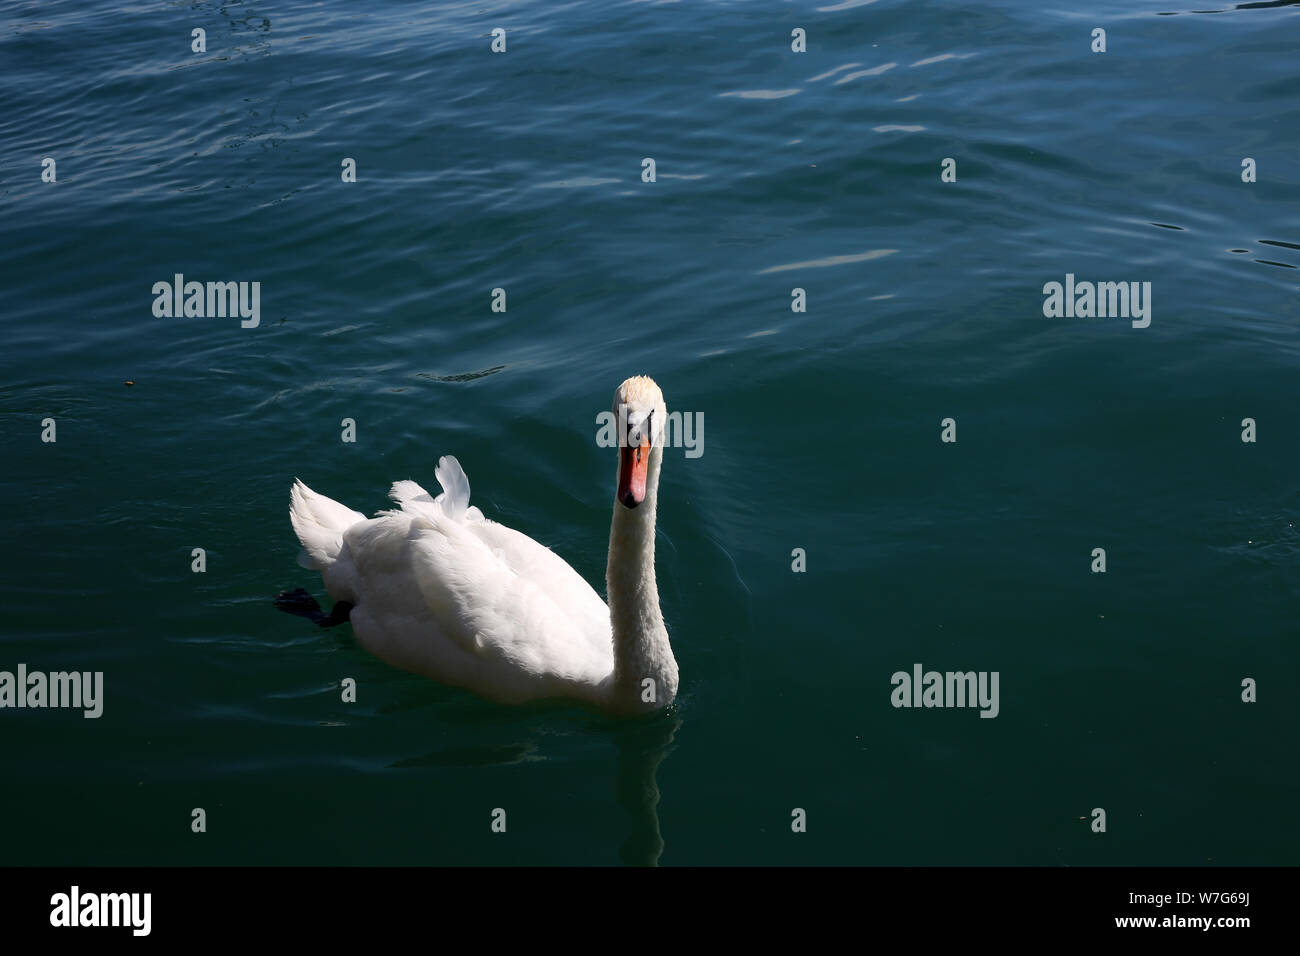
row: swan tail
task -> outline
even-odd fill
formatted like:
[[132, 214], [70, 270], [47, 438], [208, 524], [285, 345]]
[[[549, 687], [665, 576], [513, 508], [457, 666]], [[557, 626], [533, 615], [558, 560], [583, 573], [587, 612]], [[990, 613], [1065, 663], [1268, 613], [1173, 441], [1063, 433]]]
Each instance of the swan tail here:
[[457, 522], [462, 520], [469, 505], [470, 487], [467, 476], [457, 459], [453, 456], [441, 456], [435, 474], [444, 492], [436, 499], [446, 515]]
[[388, 495], [400, 506], [401, 511], [384, 512], [390, 514], [405, 513], [410, 516], [435, 521], [446, 518], [460, 523], [467, 519], [482, 520], [480, 509], [469, 507], [470, 488], [468, 479], [456, 458], [452, 456], [442, 456], [434, 472], [444, 492], [434, 498], [422, 487], [411, 479], [394, 482]]
[[410, 513], [429, 513], [434, 504], [434, 500], [424, 488], [412, 480], [399, 480], [392, 485], [388, 496], [400, 506], [400, 510]]
[[355, 523], [366, 520], [364, 516], [329, 498], [314, 492], [296, 478], [291, 491], [290, 515], [292, 526], [303, 548], [298, 559], [300, 565], [309, 569], [324, 571], [336, 561], [341, 550], [344, 532]]

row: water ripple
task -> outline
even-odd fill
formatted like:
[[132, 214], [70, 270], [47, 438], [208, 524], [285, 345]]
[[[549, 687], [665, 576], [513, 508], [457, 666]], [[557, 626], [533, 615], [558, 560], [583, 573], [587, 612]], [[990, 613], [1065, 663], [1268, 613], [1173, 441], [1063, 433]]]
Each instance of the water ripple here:
[[758, 274], [774, 273], [799, 269], [822, 268], [874, 260], [897, 252], [897, 249], [876, 249], [864, 253], [826, 257], [819, 259], [798, 262], [775, 266], [760, 270]]

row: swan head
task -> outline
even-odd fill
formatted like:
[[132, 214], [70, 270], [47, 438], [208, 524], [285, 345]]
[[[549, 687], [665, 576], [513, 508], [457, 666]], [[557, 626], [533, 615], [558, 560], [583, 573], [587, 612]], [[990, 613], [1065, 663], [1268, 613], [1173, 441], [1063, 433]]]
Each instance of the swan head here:
[[635, 376], [622, 382], [614, 394], [613, 410], [620, 432], [618, 481], [616, 499], [626, 508], [633, 509], [645, 501], [651, 451], [663, 445], [668, 411], [660, 389], [649, 376]]

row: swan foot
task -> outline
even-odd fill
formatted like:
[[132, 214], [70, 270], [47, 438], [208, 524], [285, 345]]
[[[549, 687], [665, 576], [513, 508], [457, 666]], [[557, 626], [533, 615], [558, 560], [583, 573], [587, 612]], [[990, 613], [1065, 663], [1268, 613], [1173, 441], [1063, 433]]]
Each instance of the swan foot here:
[[274, 604], [279, 610], [309, 619], [322, 628], [328, 628], [347, 622], [350, 618], [350, 612], [354, 605], [347, 601], [340, 601], [335, 604], [329, 615], [324, 614], [316, 600], [305, 589], [299, 588], [292, 591], [282, 592], [275, 597]]

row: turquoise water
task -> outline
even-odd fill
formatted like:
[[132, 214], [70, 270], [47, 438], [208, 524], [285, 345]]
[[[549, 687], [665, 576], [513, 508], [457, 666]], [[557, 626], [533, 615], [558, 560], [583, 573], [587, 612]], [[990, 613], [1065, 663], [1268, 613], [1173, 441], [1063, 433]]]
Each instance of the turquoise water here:
[[[220, 4], [0, 3], [0, 270], [4, 295], [0, 424], [6, 535], [0, 574], [0, 669], [103, 671], [104, 714], [2, 709], [4, 863], [832, 863], [1239, 864], [1300, 862], [1296, 762], [1300, 300], [1300, 9], [1256, 3], [1195, 14], [1164, 1], [1049, 11], [1028, 3], [882, 3]], [[483, 512], [548, 544], [602, 591], [615, 462], [594, 434], [620, 380], [651, 373], [674, 410], [704, 415], [703, 455], [668, 452], [660, 495], [659, 582], [683, 688], [671, 714], [619, 723], [564, 704], [509, 709], [389, 668], [357, 646], [347, 625], [327, 632], [272, 609], [276, 592], [302, 586], [324, 598], [318, 577], [297, 567], [286, 502], [293, 477], [367, 514], [385, 506], [389, 483], [408, 476], [432, 487], [438, 455], [458, 455]], [[1000, 674], [999, 713], [891, 707], [891, 675], [917, 665]], [[180, 272], [189, 279], [260, 282], [260, 320], [154, 316], [152, 287]], [[1082, 280], [1150, 282], [1151, 323], [1044, 316], [1044, 283]], [[357, 703], [340, 700], [342, 678], [358, 681]], [[508, 811], [507, 834], [490, 832], [496, 807]], [[190, 832], [194, 807], [207, 811], [207, 833]], [[1091, 53], [1093, 28], [1107, 30], [1107, 52]], [[790, 51], [793, 28], [807, 31], [807, 53]], [[791, 832], [792, 809], [807, 811], [807, 833]], [[1258, 702], [1241, 701], [1243, 679], [1258, 681]]]

